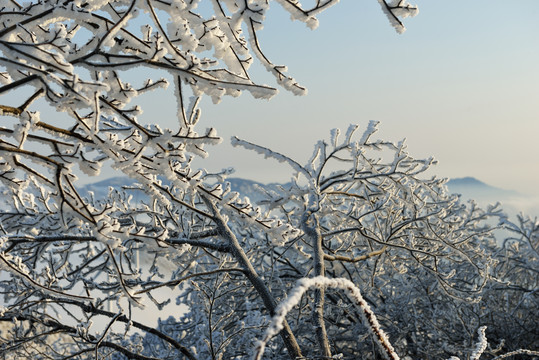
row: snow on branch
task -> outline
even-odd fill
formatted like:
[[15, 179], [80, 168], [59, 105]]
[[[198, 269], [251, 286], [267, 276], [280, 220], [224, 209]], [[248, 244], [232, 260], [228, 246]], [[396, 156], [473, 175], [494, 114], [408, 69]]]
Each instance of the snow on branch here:
[[318, 276], [313, 278], [303, 278], [297, 281], [295, 286], [289, 293], [287, 298], [279, 304], [261, 341], [257, 343], [254, 354], [253, 359], [258, 360], [262, 359], [265, 347], [272, 337], [276, 335], [282, 328], [286, 316], [290, 310], [300, 302], [303, 294], [311, 288], [315, 287], [322, 288], [334, 288], [344, 290], [352, 302], [361, 309], [362, 318], [365, 325], [370, 331], [374, 337], [384, 357], [389, 360], [400, 360], [398, 356], [385, 333], [382, 329], [374, 313], [363, 297], [358, 287], [348, 279], [340, 278], [329, 278], [322, 276]]
[[485, 326], [481, 326], [477, 331], [479, 338], [473, 351], [469, 358], [472, 360], [478, 360], [486, 349], [488, 345], [487, 339], [485, 333], [487, 327]]
[[495, 357], [491, 360], [499, 360], [518, 355], [535, 356], [539, 356], [539, 351], [535, 351], [526, 349], [520, 349], [498, 356]]
[[309, 177], [308, 170], [295, 161], [289, 157], [265, 147], [258, 145], [252, 143], [241, 139], [235, 136], [231, 137], [231, 144], [236, 147], [242, 147], [248, 150], [254, 151], [264, 156], [264, 158], [271, 158], [278, 161], [282, 163], [286, 163], [292, 167], [296, 171], [305, 175]]
[[23, 280], [33, 288], [48, 296], [55, 298], [68, 299], [72, 299], [88, 301], [93, 301], [93, 298], [66, 293], [60, 289], [57, 289], [43, 285], [34, 280], [20, 257], [16, 257], [9, 254], [5, 254], [4, 252], [0, 252], [0, 270], [6, 271], [14, 276]]
[[404, 33], [406, 29], [401, 19], [409, 17], [413, 17], [417, 15], [419, 11], [418, 7], [410, 5], [407, 1], [403, 0], [377, 0], [381, 6], [382, 10], [386, 15], [391, 24], [399, 34]]
[[[470, 356], [470, 360], [479, 360], [487, 348], [488, 346], [488, 342], [485, 333], [487, 326], [482, 326], [478, 328], [477, 333], [479, 337], [473, 350]], [[495, 357], [491, 360], [499, 360], [519, 355], [534, 356], [539, 356], [539, 351], [535, 351], [526, 349], [519, 349]], [[453, 356], [447, 360], [460, 360], [460, 357]]]

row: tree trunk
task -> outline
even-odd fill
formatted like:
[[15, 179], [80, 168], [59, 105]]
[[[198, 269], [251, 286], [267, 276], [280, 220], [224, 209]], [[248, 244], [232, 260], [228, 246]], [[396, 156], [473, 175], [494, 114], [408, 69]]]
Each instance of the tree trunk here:
[[[313, 248], [314, 276], [325, 276], [324, 252], [322, 246], [322, 236], [320, 231], [318, 219], [315, 214], [310, 213], [310, 216], [306, 216], [302, 219], [304, 232], [312, 244]], [[331, 358], [331, 352], [328, 338], [324, 320], [324, 314], [325, 292], [324, 288], [316, 288], [314, 296], [314, 308], [312, 316], [315, 329], [316, 338], [323, 357]]]
[[[230, 247], [231, 253], [244, 271], [247, 277], [260, 296], [263, 302], [265, 307], [272, 317], [274, 315], [277, 305], [267, 286], [259, 276], [246, 255], [236, 237], [230, 229], [211, 200], [203, 198], [212, 211], [214, 216], [214, 220], [222, 237], [226, 240]], [[279, 333], [288, 351], [290, 358], [294, 360], [299, 358], [303, 358], [299, 345], [286, 319], [283, 322], [283, 328]]]

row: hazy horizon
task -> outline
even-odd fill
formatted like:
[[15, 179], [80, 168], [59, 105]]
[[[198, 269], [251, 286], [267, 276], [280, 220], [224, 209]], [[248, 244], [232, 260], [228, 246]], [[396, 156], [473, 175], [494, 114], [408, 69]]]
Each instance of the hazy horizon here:
[[[289, 73], [310, 90], [307, 96], [296, 97], [282, 89], [271, 101], [255, 100], [247, 93], [238, 98], [224, 98], [221, 104], [215, 105], [207, 98], [202, 103], [202, 116], [198, 126], [200, 133], [206, 127], [215, 127], [224, 140], [222, 145], [208, 147], [209, 158], [194, 163], [195, 167], [205, 167], [211, 172], [230, 167], [236, 168], [235, 176], [267, 182], [288, 181], [292, 174], [286, 166], [245, 150], [231, 147], [229, 139], [233, 135], [273, 149], [303, 162], [308, 159], [317, 140], [327, 139], [332, 128], [346, 129], [353, 122], [365, 128], [370, 120], [381, 121], [378, 138], [397, 142], [406, 137], [410, 154], [417, 158], [435, 157], [439, 162], [426, 174], [450, 178], [471, 176], [498, 188], [516, 189], [531, 196], [539, 196], [539, 148], [536, 144], [539, 131], [539, 29], [539, 1], [520, 0], [509, 3], [499, 0], [454, 1], [450, 7], [441, 2], [418, 1], [419, 15], [405, 20], [406, 32], [399, 36], [389, 24], [378, 3], [371, 1], [342, 1], [319, 16], [321, 26], [313, 32], [302, 23], [290, 21], [278, 4], [272, 3], [265, 28], [259, 35], [265, 54], [276, 64], [288, 65]], [[148, 93], [136, 101], [144, 111], [139, 120], [172, 128], [177, 127], [176, 102], [171, 88]], [[276, 86], [274, 79], [256, 61], [252, 67], [254, 80]], [[58, 116], [52, 109], [43, 106], [42, 118]], [[144, 73], [138, 71], [133, 82], [143, 81]], [[106, 169], [100, 178], [117, 175]], [[80, 183], [96, 181], [81, 176]], [[36, 109], [44, 103], [36, 102]]]
[[[518, 189], [530, 194], [539, 195], [539, 147], [535, 144], [539, 129], [539, 27], [539, 2], [530, 0], [510, 2], [478, 0], [473, 2], [458, 0], [449, 7], [439, 2], [418, 1], [419, 15], [405, 20], [407, 31], [401, 35], [396, 34], [375, 1], [343, 1], [319, 16], [320, 27], [312, 32], [302, 23], [290, 21], [275, 4], [268, 16], [268, 23], [261, 33], [261, 43], [268, 57], [277, 64], [287, 64], [290, 74], [310, 90], [306, 97], [296, 97], [283, 90], [270, 101], [258, 101], [245, 94], [238, 98], [225, 98], [221, 104], [214, 105], [207, 101], [203, 104], [200, 126], [215, 127], [224, 139], [224, 144], [209, 148], [210, 158], [199, 163], [213, 170], [234, 166], [238, 176], [271, 182], [289, 179], [289, 169], [273, 161], [264, 161], [259, 155], [229, 146], [230, 136], [235, 135], [304, 161], [311, 155], [314, 143], [319, 139], [327, 139], [332, 128], [345, 128], [353, 122], [365, 127], [371, 119], [381, 121], [378, 137], [386, 140], [399, 141], [406, 137], [410, 153], [417, 158], [435, 157], [439, 162], [430, 172], [440, 177], [457, 177], [472, 176], [497, 187]], [[272, 85], [276, 82], [262, 70], [254, 75]]]

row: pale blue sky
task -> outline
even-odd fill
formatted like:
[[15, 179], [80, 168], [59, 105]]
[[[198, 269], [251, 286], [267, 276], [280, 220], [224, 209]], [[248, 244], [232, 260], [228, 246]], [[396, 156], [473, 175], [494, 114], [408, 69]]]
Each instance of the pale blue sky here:
[[[306, 97], [296, 97], [283, 90], [271, 101], [255, 100], [247, 93], [238, 98], [225, 98], [221, 104], [203, 103], [199, 131], [211, 126], [225, 139], [224, 144], [209, 148], [210, 158], [196, 164], [212, 171], [235, 166], [238, 176], [265, 182], [289, 181], [291, 172], [287, 167], [242, 149], [231, 148], [229, 138], [234, 135], [290, 155], [302, 162], [310, 156], [313, 144], [319, 139], [328, 137], [330, 129], [337, 127], [346, 129], [351, 122], [365, 126], [372, 119], [381, 121], [379, 136], [384, 139], [398, 141], [406, 137], [410, 153], [419, 158], [434, 156], [440, 163], [429, 173], [444, 177], [473, 176], [494, 186], [518, 191], [539, 197], [539, 22], [539, 0], [491, 0], [417, 1], [420, 11], [417, 17], [405, 20], [407, 31], [399, 36], [390, 25], [376, 0], [343, 0], [319, 16], [321, 26], [313, 32], [302, 23], [292, 22], [274, 1], [265, 28], [259, 35], [266, 54], [274, 63], [288, 65], [289, 73], [310, 90]], [[175, 101], [170, 88], [151, 93], [142, 97], [143, 121], [160, 123], [161, 127], [177, 127]], [[255, 62], [253, 76], [260, 82], [276, 86], [273, 78]]]
[[[539, 0], [516, 0], [511, 2], [496, 0], [416, 1], [421, 11], [417, 17], [405, 20], [407, 31], [399, 36], [389, 24], [376, 1], [341, 0], [337, 5], [321, 15], [319, 28], [311, 32], [303, 23], [293, 22], [274, 3], [266, 26], [261, 34], [263, 48], [274, 63], [288, 65], [290, 74], [309, 89], [307, 97], [294, 97], [283, 90], [269, 102], [255, 100], [245, 93], [240, 99], [225, 99], [220, 105], [204, 104], [200, 126], [215, 126], [227, 144], [209, 150], [210, 156], [203, 165], [210, 169], [232, 166], [237, 168], [237, 175], [262, 181], [288, 181], [290, 174], [287, 168], [241, 149], [230, 148], [228, 140], [232, 134], [304, 160], [311, 154], [314, 141], [327, 137], [331, 128], [338, 127], [345, 129], [351, 122], [366, 125], [369, 119], [381, 120], [380, 138], [397, 141], [406, 137], [410, 153], [417, 157], [435, 156], [439, 161], [433, 173], [445, 177], [473, 176], [494, 186], [539, 195], [539, 33]], [[254, 76], [274, 86], [272, 79], [262, 70]]]

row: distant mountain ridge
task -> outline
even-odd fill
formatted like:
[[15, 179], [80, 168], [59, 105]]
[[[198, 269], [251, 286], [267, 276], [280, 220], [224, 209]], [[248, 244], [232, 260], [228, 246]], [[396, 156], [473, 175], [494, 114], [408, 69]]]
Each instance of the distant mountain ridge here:
[[[497, 198], [501, 201], [502, 198], [524, 196], [515, 191], [497, 188], [487, 184], [473, 177], [465, 177], [450, 179], [447, 183], [447, 187], [451, 193], [461, 194], [465, 198], [472, 198], [478, 200], [483, 200], [486, 198]], [[225, 180], [231, 184], [231, 190], [239, 193], [243, 196], [248, 196], [254, 200], [261, 198], [262, 192], [258, 189], [262, 188], [270, 190], [282, 184], [274, 183], [265, 184], [257, 181], [247, 179], [230, 177]], [[98, 197], [105, 196], [108, 192], [110, 187], [114, 188], [131, 187], [137, 182], [129, 177], [114, 177], [94, 183], [84, 185], [80, 189], [84, 195], [91, 191]]]
[[472, 177], [465, 177], [452, 179], [446, 183], [451, 193], [460, 194], [462, 200], [473, 200], [483, 207], [490, 204], [501, 203], [503, 211], [510, 216], [514, 216], [520, 214], [527, 215], [532, 217], [539, 216], [539, 198], [518, 192], [519, 191], [503, 189], [491, 186]]
[[464, 178], [459, 178], [451, 179], [448, 181], [448, 185], [455, 186], [480, 186], [491, 187], [491, 186], [473, 177], [462, 177]]
[[[531, 216], [539, 216], [539, 198], [535, 197], [531, 197], [513, 190], [500, 189], [487, 184], [473, 177], [465, 177], [451, 179], [447, 182], [447, 186], [450, 192], [461, 195], [462, 200], [466, 201], [472, 199], [482, 206], [499, 202], [502, 203], [504, 210], [508, 213], [513, 215], [521, 212]], [[136, 181], [128, 177], [114, 177], [102, 180], [77, 187], [82, 196], [88, 196], [89, 192], [93, 192], [96, 199], [105, 198], [109, 192], [109, 188], [120, 189], [123, 187], [133, 187]], [[248, 196], [254, 203], [265, 198], [263, 189], [270, 190], [274, 189], [278, 186], [284, 184], [272, 183], [266, 184], [252, 180], [240, 178], [228, 178], [227, 180], [231, 185], [231, 190], [237, 192], [242, 196]], [[138, 201], [146, 198], [145, 190], [134, 190], [129, 192], [133, 195], [133, 200]], [[0, 210], [4, 209], [7, 203], [0, 201]]]
[[450, 179], [446, 184], [452, 193], [460, 194], [467, 198], [477, 198], [477, 200], [482, 200], [478, 198], [493, 197], [499, 197], [500, 199], [508, 197], [517, 197], [524, 196], [516, 191], [498, 188], [487, 184], [473, 177], [465, 177], [461, 178]]

